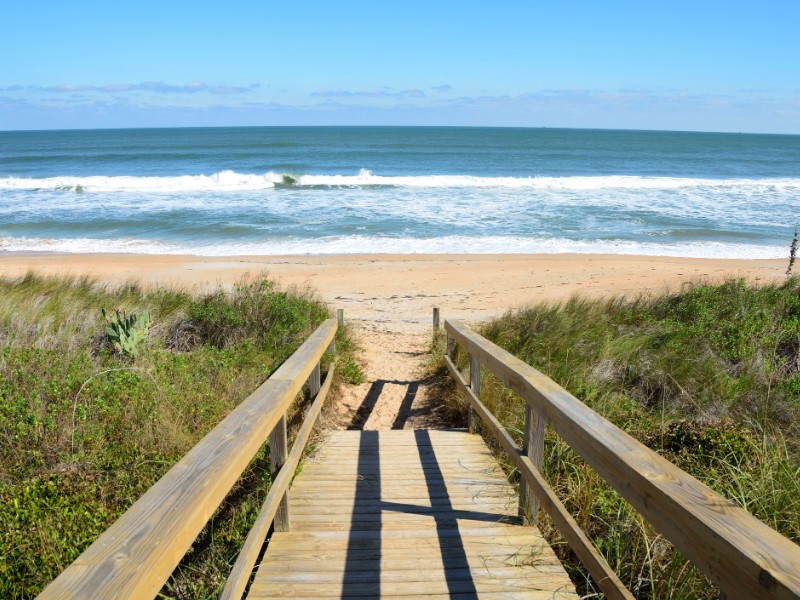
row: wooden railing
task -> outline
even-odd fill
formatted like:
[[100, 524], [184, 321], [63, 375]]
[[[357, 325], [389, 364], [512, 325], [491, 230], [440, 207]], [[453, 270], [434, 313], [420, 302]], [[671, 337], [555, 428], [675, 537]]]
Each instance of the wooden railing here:
[[[154, 598], [249, 463], [269, 437], [273, 482], [256, 524], [248, 537], [223, 594], [226, 598], [240, 597], [274, 518], [276, 530], [284, 530], [290, 526], [286, 493], [307, 440], [331, 385], [333, 365], [328, 371], [324, 384], [320, 384], [320, 360], [326, 351], [334, 349], [337, 319], [329, 319], [322, 324], [274, 374], [196, 445], [39, 595], [42, 600], [54, 598]], [[286, 453], [286, 412], [306, 382], [316, 398], [308, 412], [291, 452]]]
[[[540, 504], [608, 598], [633, 598], [554, 493], [541, 474], [545, 425], [549, 426], [563, 439], [648, 521], [721, 589], [726, 598], [753, 599], [757, 598], [800, 599], [800, 547], [645, 446], [590, 409], [546, 376], [474, 332], [459, 321], [446, 320], [447, 344], [446, 366], [470, 403], [470, 430], [475, 431], [478, 416], [495, 436], [521, 475], [520, 513], [531, 515], [534, 521]], [[504, 428], [480, 400], [481, 370], [484, 366], [506, 386], [526, 401], [526, 416], [523, 448], [519, 448]], [[465, 381], [453, 362], [456, 342], [470, 355], [469, 382]]]

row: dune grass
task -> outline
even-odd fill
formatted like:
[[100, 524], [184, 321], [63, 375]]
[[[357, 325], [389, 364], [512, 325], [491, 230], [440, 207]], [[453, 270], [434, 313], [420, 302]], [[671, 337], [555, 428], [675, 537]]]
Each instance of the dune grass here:
[[[720, 285], [690, 285], [678, 293], [654, 297], [597, 300], [575, 297], [559, 305], [542, 304], [516, 310], [479, 328], [480, 333], [554, 379], [583, 402], [662, 455], [794, 541], [800, 543], [800, 281], [791, 278], [782, 284], [754, 288], [743, 281], [729, 281]], [[544, 475], [607, 560], [638, 598], [717, 598], [719, 592], [561, 440], [547, 428], [544, 464]], [[490, 376], [483, 377], [481, 399], [520, 442], [524, 421], [524, 402]], [[546, 517], [542, 526], [584, 594], [593, 595], [599, 592]], [[465, 410], [464, 403], [451, 393], [450, 400]]]
[[[231, 290], [218, 289], [198, 296], [176, 289], [143, 287], [135, 283], [116, 287], [102, 286], [87, 278], [45, 278], [29, 275], [18, 281], [0, 281], [0, 523], [0, 598], [33, 598], [197, 442], [278, 367], [328, 315], [327, 308], [307, 290], [282, 290], [264, 276], [244, 279]], [[162, 591], [162, 597], [189, 598], [215, 597], [269, 488], [268, 449], [262, 449]], [[135, 357], [117, 351], [107, 342], [102, 308], [111, 313], [118, 306], [130, 314], [149, 312], [153, 323]], [[353, 344], [340, 334], [340, 350]]]

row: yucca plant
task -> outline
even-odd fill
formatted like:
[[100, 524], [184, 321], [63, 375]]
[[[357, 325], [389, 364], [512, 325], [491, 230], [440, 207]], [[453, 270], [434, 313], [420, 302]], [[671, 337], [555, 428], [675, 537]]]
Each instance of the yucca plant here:
[[133, 357], [137, 357], [139, 344], [147, 337], [151, 324], [149, 311], [144, 311], [138, 316], [134, 313], [127, 315], [125, 311], [115, 307], [113, 314], [108, 314], [103, 307], [102, 314], [108, 324], [105, 331], [106, 339], [117, 352]]

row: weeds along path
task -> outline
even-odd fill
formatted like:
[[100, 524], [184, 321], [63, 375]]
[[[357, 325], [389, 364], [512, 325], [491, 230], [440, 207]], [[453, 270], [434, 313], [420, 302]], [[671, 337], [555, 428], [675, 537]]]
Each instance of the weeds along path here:
[[429, 386], [424, 374], [429, 357], [431, 334], [429, 328], [423, 332], [419, 324], [390, 323], [376, 320], [357, 320], [349, 322], [354, 336], [361, 349], [359, 361], [365, 376], [365, 382], [357, 385], [344, 383], [339, 394], [332, 404], [328, 416], [329, 425], [335, 429], [366, 429], [375, 430], [432, 428], [446, 426], [443, 413], [430, 403]]

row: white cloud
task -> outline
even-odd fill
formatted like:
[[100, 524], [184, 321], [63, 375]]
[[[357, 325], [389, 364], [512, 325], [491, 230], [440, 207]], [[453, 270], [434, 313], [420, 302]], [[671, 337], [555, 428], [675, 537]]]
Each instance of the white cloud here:
[[118, 83], [102, 85], [64, 84], [49, 86], [24, 86], [16, 85], [4, 89], [4, 91], [26, 91], [36, 93], [49, 93], [54, 94], [80, 92], [111, 93], [147, 92], [158, 94], [197, 94], [204, 93], [222, 95], [236, 95], [250, 92], [258, 88], [260, 84], [253, 84], [246, 86], [211, 85], [202, 81], [193, 81], [182, 85], [171, 84], [158, 81], [146, 81], [137, 83]]
[[14, 86], [0, 89], [0, 129], [212, 125], [449, 125], [650, 129], [800, 133], [800, 98], [755, 94], [692, 94], [670, 89], [657, 91], [633, 88], [612, 90], [570, 89], [544, 89], [515, 94], [429, 95], [415, 88], [397, 90], [386, 87], [369, 90], [321, 90], [309, 95], [295, 95], [293, 101], [277, 102], [281, 89], [253, 84], [248, 87], [212, 85], [199, 81], [177, 86], [160, 82], [98, 86], [53, 86], [51, 91], [34, 93]]
[[396, 91], [389, 88], [383, 88], [375, 90], [332, 90], [312, 91], [311, 96], [330, 98], [422, 98], [426, 97], [425, 92], [420, 89], [408, 89]]

